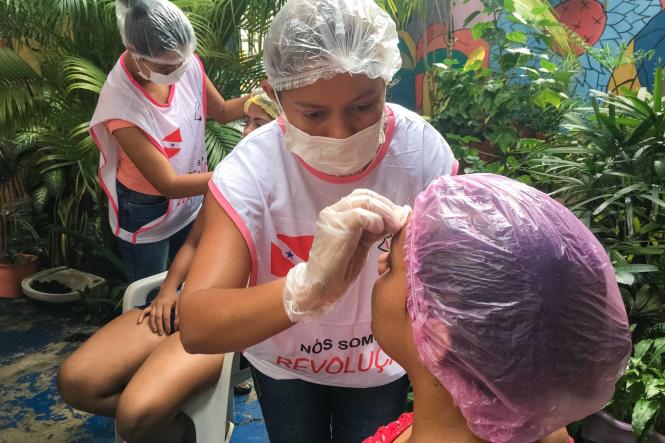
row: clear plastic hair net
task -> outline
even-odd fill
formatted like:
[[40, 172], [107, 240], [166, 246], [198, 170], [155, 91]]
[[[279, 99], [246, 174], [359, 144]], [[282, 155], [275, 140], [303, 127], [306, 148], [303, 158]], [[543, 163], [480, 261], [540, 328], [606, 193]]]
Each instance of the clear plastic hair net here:
[[388, 84], [401, 65], [401, 60], [395, 23], [388, 15], [371, 0], [289, 0], [281, 9], [273, 20], [265, 39], [264, 52], [264, 63], [270, 85], [277, 91], [289, 90], [309, 85], [320, 79], [330, 78], [340, 73], [361, 74], [372, 79], [382, 77]]
[[124, 45], [129, 48], [131, 53], [142, 57], [149, 61], [162, 64], [180, 64], [186, 61], [193, 53], [196, 47], [196, 38], [191, 23], [180, 9], [168, 0], [116, 0], [116, 15], [119, 29]]
[[417, 198], [408, 230], [405, 248], [409, 287], [407, 305], [413, 324], [414, 341], [423, 362], [451, 394], [474, 434], [490, 442], [532, 442], [570, 423], [602, 409], [613, 393], [615, 384], [625, 369], [631, 348], [627, 317], [611, 265], [603, 248], [588, 229], [566, 208], [545, 194], [518, 182], [491, 173], [438, 178]]

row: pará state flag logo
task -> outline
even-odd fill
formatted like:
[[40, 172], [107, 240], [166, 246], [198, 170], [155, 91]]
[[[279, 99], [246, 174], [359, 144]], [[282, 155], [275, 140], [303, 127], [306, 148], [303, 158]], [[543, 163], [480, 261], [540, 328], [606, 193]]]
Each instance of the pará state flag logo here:
[[162, 145], [165, 153], [168, 159], [170, 159], [179, 153], [181, 149], [182, 139], [181, 133], [179, 128], [174, 131], [165, 137], [162, 141]]
[[278, 233], [276, 241], [271, 242], [271, 273], [278, 277], [283, 277], [287, 275], [288, 271], [297, 264], [308, 260], [314, 237], [313, 235], [293, 237]]

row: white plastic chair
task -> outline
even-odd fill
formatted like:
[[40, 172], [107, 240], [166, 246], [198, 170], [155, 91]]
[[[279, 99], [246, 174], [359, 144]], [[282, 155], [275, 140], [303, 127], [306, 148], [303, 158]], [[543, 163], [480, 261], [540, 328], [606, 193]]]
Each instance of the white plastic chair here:
[[[217, 384], [198, 394], [187, 401], [181, 410], [191, 418], [195, 426], [197, 443], [229, 443], [234, 429], [233, 416], [233, 387], [251, 377], [249, 369], [240, 369], [240, 353], [229, 352], [224, 355], [223, 366]], [[130, 310], [136, 306], [144, 304], [149, 293], [154, 289], [159, 287], [166, 277], [167, 271], [134, 282], [127, 287], [123, 299], [123, 312]], [[115, 443], [125, 443], [116, 430]], [[228, 429], [225, 427], [228, 422]]]

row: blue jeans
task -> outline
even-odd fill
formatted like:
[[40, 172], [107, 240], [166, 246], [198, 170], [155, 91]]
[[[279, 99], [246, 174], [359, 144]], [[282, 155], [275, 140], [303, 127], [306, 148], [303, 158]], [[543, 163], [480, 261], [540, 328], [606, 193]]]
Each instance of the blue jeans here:
[[[192, 224], [190, 224], [167, 239], [151, 243], [133, 244], [118, 238], [119, 250], [124, 264], [127, 269], [129, 283], [167, 270], [168, 261], [174, 257], [186, 239]], [[119, 210], [119, 223], [121, 228], [129, 232], [134, 232], [144, 225], [164, 215], [168, 206], [168, 200], [164, 197], [145, 194], [130, 190], [117, 181], [116, 186]]]
[[331, 443], [360, 443], [366, 438], [375, 434], [377, 429], [397, 419], [404, 410], [409, 383], [407, 375], [387, 385], [370, 388], [346, 388], [321, 385], [300, 380], [275, 380], [252, 367], [254, 383], [269, 437], [271, 443], [297, 443], [302, 442]]

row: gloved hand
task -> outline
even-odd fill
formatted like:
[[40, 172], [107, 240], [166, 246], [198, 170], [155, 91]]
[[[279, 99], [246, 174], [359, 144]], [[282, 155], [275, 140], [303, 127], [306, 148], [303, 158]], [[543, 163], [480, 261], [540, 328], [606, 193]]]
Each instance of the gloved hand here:
[[406, 223], [410, 210], [408, 206], [397, 206], [387, 199], [372, 191], [360, 189], [320, 212], [313, 243], [307, 262], [298, 264], [288, 272], [283, 293], [283, 300], [286, 313], [292, 322], [296, 322], [306, 317], [315, 317], [324, 314], [343, 295], [360, 273], [365, 263], [371, 246], [386, 235], [398, 232]]

